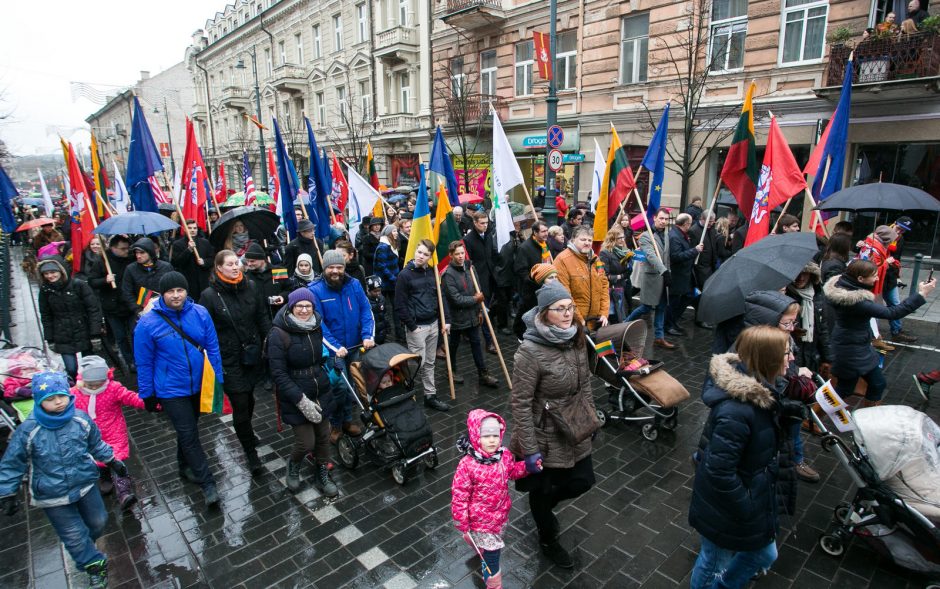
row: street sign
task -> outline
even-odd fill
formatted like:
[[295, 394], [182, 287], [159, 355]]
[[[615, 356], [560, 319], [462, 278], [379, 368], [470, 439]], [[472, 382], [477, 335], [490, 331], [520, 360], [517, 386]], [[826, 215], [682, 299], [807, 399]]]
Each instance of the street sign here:
[[556, 172], [560, 171], [563, 165], [563, 155], [561, 151], [557, 149], [552, 149], [549, 153], [548, 162], [550, 169]]
[[564, 131], [557, 125], [553, 125], [548, 129], [547, 138], [548, 145], [554, 149], [558, 149], [562, 144], [564, 140]]

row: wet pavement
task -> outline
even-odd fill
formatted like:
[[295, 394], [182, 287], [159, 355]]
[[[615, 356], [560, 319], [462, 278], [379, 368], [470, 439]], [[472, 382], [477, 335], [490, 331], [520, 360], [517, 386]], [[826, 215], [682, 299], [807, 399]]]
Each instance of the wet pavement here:
[[[250, 477], [228, 417], [208, 416], [201, 420], [202, 439], [222, 495], [222, 509], [206, 510], [199, 488], [179, 480], [175, 458], [175, 437], [165, 416], [126, 410], [133, 448], [128, 464], [141, 501], [129, 512], [121, 513], [113, 496], [105, 499], [112, 516], [98, 547], [110, 556], [111, 587], [309, 587], [466, 588], [483, 586], [478, 563], [451, 524], [450, 483], [459, 456], [453, 442], [464, 430], [467, 411], [480, 406], [509, 416], [507, 387], [478, 393], [469, 348], [462, 346], [458, 367], [468, 384], [458, 387], [456, 407], [449, 413], [429, 415], [440, 457], [438, 469], [421, 472], [403, 487], [396, 484], [389, 473], [364, 462], [354, 472], [337, 465], [332, 473], [341, 495], [333, 502], [321, 497], [311, 484], [312, 467], [304, 466], [302, 492], [292, 496], [283, 483], [291, 440], [290, 429], [278, 432], [272, 393], [259, 386], [254, 423], [262, 443], [260, 453], [267, 470], [257, 480]], [[610, 424], [596, 438], [593, 459], [598, 485], [558, 511], [564, 544], [575, 556], [576, 568], [569, 572], [553, 566], [540, 554], [526, 498], [515, 491], [502, 564], [505, 587], [686, 587], [699, 541], [686, 522], [693, 475], [689, 455], [697, 443], [706, 411], [698, 399], [712, 333], [688, 325], [689, 334], [674, 351], [652, 354], [666, 361], [666, 370], [690, 389], [693, 398], [682, 406], [676, 432], [662, 432], [654, 443], [644, 439], [636, 425]], [[832, 455], [822, 452], [816, 440], [808, 437], [807, 456], [822, 476], [821, 484], [800, 484], [798, 516], [782, 520], [785, 529], [779, 559], [768, 576], [755, 583], [758, 588], [803, 587], [921, 587], [924, 580], [903, 571], [856, 539], [839, 559], [822, 554], [816, 543], [836, 504], [851, 497], [851, 480]], [[86, 575], [75, 570], [41, 511], [33, 508], [0, 520], [0, 587], [86, 587]], [[910, 374], [936, 368], [940, 355], [928, 349], [901, 348], [887, 356], [888, 401], [921, 407]], [[23, 280], [19, 279], [15, 306], [17, 344], [34, 340], [36, 329]], [[935, 325], [908, 323], [908, 329], [936, 345]], [[515, 343], [503, 335], [499, 338], [510, 365]], [[597, 406], [607, 405], [602, 381], [595, 385]], [[448, 390], [441, 360], [437, 369], [439, 392]], [[492, 372], [499, 373], [496, 356], [486, 355]], [[939, 401], [925, 410], [937, 420]]]

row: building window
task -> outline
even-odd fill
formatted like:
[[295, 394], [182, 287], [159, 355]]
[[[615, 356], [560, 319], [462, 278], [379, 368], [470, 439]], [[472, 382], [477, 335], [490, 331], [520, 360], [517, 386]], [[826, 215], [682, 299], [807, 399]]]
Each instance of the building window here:
[[401, 72], [399, 76], [400, 98], [399, 113], [410, 114], [411, 102], [411, 93], [410, 76], [408, 72]]
[[368, 80], [364, 80], [358, 82], [358, 89], [362, 114], [362, 120], [367, 121], [372, 119], [372, 110], [371, 103], [372, 99], [370, 89], [370, 85]]
[[556, 86], [558, 90], [572, 90], [576, 88], [577, 60], [577, 31], [573, 30], [559, 34], [556, 39]]
[[297, 63], [303, 66], [304, 62], [304, 49], [303, 44], [302, 37], [301, 33], [296, 33], [294, 37], [295, 37], [295, 42], [297, 53]]
[[629, 84], [647, 81], [649, 27], [649, 13], [624, 18], [622, 22], [621, 53], [620, 75], [622, 84]]
[[278, 43], [279, 61], [279, 65], [283, 65], [287, 63], [286, 49], [286, 45], [284, 41], [279, 41]]
[[320, 29], [320, 25], [318, 24], [312, 26], [313, 50], [313, 57], [317, 59], [322, 57], [322, 47]]
[[357, 13], [358, 35], [358, 42], [363, 42], [368, 40], [368, 27], [366, 5], [364, 4], [359, 4], [356, 8]]
[[273, 73], [273, 66], [271, 53], [271, 49], [265, 49], [264, 52], [265, 64], [266, 68], [267, 76], [271, 76]]
[[481, 84], [480, 93], [486, 95], [496, 95], [497, 69], [496, 50], [487, 50], [480, 53], [480, 78]]
[[409, 4], [410, 0], [399, 0], [399, 26], [408, 26], [409, 22], [408, 23]]
[[782, 38], [780, 58], [780, 64], [797, 64], [809, 62], [818, 62], [823, 56], [825, 32], [828, 8], [828, 2], [824, 0], [785, 0], [785, 5], [782, 17]]
[[737, 70], [743, 67], [744, 57], [744, 47], [747, 30], [747, 0], [714, 0], [712, 7], [710, 34], [710, 54], [709, 69], [714, 72]]
[[256, 16], [262, 12], [262, 4], [259, 2], [260, 3], [256, 3], [255, 8], [255, 16]]
[[533, 41], [532, 39], [515, 44], [515, 96], [525, 96], [533, 94], [533, 80], [534, 52]]
[[316, 100], [317, 110], [317, 126], [322, 128], [325, 124], [326, 116], [326, 108], [325, 97], [324, 92], [317, 92], [315, 96]]
[[339, 51], [343, 49], [343, 32], [342, 15], [333, 15], [334, 41], [334, 50]]
[[346, 86], [340, 86], [336, 88], [337, 101], [338, 105], [338, 110], [342, 123], [345, 124], [347, 119], [347, 108], [348, 110]]
[[462, 56], [454, 58], [450, 62], [450, 67], [452, 94], [453, 97], [459, 97], [463, 95], [463, 91], [465, 79], [464, 66], [464, 60]]

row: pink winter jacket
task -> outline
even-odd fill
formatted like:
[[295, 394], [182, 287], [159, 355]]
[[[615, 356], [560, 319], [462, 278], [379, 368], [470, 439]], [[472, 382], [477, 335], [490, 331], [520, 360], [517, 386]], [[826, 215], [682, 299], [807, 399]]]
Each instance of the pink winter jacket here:
[[[109, 371], [107, 388], [96, 395], [94, 421], [100, 430], [102, 439], [113, 448], [115, 458], [122, 461], [126, 460], [129, 455], [129, 443], [127, 429], [122, 407], [127, 406], [139, 409], [144, 409], [144, 404], [137, 394], [113, 379], [113, 369]], [[71, 392], [75, 397], [75, 407], [87, 412], [91, 396], [83, 392], [78, 386], [71, 387]]]
[[498, 414], [475, 408], [469, 413], [467, 423], [470, 444], [472, 448], [459, 462], [452, 484], [452, 515], [458, 529], [463, 532], [472, 531], [499, 534], [507, 522], [511, 506], [508, 481], [526, 477], [525, 461], [514, 461], [512, 454], [504, 446], [500, 446], [501, 456], [496, 463], [484, 463], [477, 459], [473, 453], [488, 459], [492, 456], [483, 452], [480, 445], [480, 425], [487, 416], [497, 418], [501, 424], [500, 443], [506, 429], [505, 421]]

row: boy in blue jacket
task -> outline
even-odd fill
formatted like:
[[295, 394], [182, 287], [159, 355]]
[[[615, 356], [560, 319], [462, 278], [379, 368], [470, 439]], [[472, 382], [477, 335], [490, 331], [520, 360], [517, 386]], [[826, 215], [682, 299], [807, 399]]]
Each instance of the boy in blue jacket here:
[[77, 566], [89, 574], [91, 588], [107, 588], [107, 560], [94, 544], [106, 526], [108, 515], [97, 485], [99, 473], [95, 460], [106, 464], [119, 476], [127, 477], [126, 465], [114, 458], [112, 448], [102, 440], [99, 429], [86, 413], [77, 409], [65, 373], [43, 372], [32, 376], [32, 387], [35, 404], [33, 412], [16, 430], [0, 464], [0, 507], [10, 517], [19, 509], [18, 490], [26, 471], [31, 469], [30, 478], [31, 504], [42, 508]]

